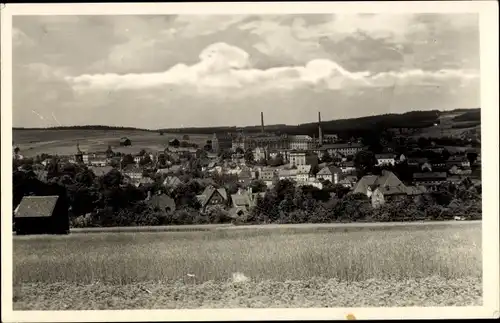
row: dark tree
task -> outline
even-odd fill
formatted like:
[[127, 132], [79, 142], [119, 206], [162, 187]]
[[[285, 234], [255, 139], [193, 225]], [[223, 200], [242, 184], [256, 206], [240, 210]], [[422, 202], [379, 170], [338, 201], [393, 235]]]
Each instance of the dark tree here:
[[362, 177], [368, 173], [372, 172], [374, 168], [377, 163], [375, 156], [371, 151], [364, 150], [357, 153], [354, 159], [354, 164], [358, 173], [358, 176]]

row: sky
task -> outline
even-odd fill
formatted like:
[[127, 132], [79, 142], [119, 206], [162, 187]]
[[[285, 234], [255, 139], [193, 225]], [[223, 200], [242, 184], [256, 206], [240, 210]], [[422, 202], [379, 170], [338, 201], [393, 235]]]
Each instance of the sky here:
[[13, 17], [13, 127], [48, 127], [62, 125], [114, 125], [153, 129], [164, 128], [258, 125], [263, 111], [266, 124], [296, 124], [315, 121], [319, 110], [323, 120], [340, 119], [388, 113], [401, 113], [414, 110], [444, 110], [479, 107], [479, 28], [477, 14], [336, 14], [288, 15], [239, 15], [19, 16]]

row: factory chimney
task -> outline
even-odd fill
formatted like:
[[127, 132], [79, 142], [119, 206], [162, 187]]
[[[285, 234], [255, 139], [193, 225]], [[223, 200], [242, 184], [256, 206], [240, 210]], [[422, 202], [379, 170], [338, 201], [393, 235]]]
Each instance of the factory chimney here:
[[321, 127], [321, 115], [319, 111], [318, 114], [318, 129], [319, 135], [318, 140], [319, 146], [322, 146], [323, 142], [323, 135]]
[[262, 111], [261, 114], [261, 132], [264, 133], [264, 116]]

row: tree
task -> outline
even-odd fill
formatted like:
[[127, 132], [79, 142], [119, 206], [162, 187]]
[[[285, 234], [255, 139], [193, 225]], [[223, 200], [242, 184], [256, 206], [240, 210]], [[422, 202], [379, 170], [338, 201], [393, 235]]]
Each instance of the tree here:
[[161, 131], [159, 132], [160, 136], [163, 136], [165, 134], [163, 133], [165, 132]]
[[223, 160], [231, 159], [231, 152], [227, 150], [221, 150], [219, 153], [219, 158]]
[[190, 139], [189, 135], [185, 134], [186, 135], [183, 135], [182, 139], [185, 141], [189, 141]]
[[327, 152], [329, 151], [325, 151], [322, 157], [321, 161], [324, 163], [328, 163], [333, 161], [332, 156]]
[[107, 158], [111, 158], [114, 157], [114, 152], [112, 150], [110, 145], [108, 145], [108, 147], [106, 151], [106, 156]]
[[253, 180], [249, 185], [248, 187], [251, 188], [253, 193], [265, 192], [267, 190], [267, 186], [264, 181], [260, 180]]
[[121, 165], [123, 169], [124, 168], [128, 165], [136, 163], [135, 162], [133, 156], [130, 154], [126, 154], [128, 155], [124, 155], [121, 161]]
[[138, 154], [138, 156], [142, 156], [141, 157], [145, 155], [146, 154], [146, 150], [145, 149], [141, 149]]
[[253, 151], [251, 149], [247, 149], [244, 154], [245, 161], [248, 163], [252, 163], [254, 162], [254, 158]]
[[241, 147], [237, 147], [235, 150], [235, 153], [243, 155], [245, 152]]
[[150, 156], [151, 155], [146, 155], [141, 159], [139, 164], [142, 166], [143, 166], [147, 165], [152, 164], [152, 160]]
[[471, 165], [473, 165], [476, 160], [477, 160], [478, 154], [475, 152], [470, 152], [468, 153], [467, 154], [467, 158]]
[[366, 150], [365, 150], [358, 152], [355, 156], [354, 160], [354, 164], [358, 172], [358, 176], [363, 176], [368, 173], [372, 171], [373, 171], [374, 167], [377, 163], [377, 161], [373, 152]]

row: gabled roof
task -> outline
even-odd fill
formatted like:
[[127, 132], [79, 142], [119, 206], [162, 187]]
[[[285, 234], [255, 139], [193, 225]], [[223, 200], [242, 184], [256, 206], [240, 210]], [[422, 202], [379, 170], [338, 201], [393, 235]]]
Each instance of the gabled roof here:
[[407, 193], [406, 187], [402, 186], [382, 186], [375, 189], [377, 190], [383, 194], [384, 196], [399, 195], [406, 195]]
[[89, 167], [89, 170], [93, 170], [92, 171], [95, 175], [99, 177], [104, 175], [106, 174], [114, 168], [110, 166], [104, 166], [102, 167]]
[[445, 178], [447, 177], [447, 173], [445, 172], [423, 172], [421, 173], [414, 173], [413, 176], [414, 179], [436, 179]]
[[339, 168], [335, 166], [328, 166], [323, 168], [316, 174], [319, 175], [332, 175], [336, 173], [342, 173], [342, 170]]
[[48, 217], [52, 216], [57, 202], [60, 196], [24, 196], [15, 211], [15, 218], [41, 217]]
[[392, 159], [396, 158], [396, 154], [390, 153], [383, 153], [381, 154], [377, 154], [376, 153], [375, 158], [380, 159]]
[[163, 184], [163, 185], [167, 186], [174, 186], [174, 187], [181, 184], [182, 182], [178, 177], [172, 176], [167, 176], [164, 181]]
[[393, 173], [389, 171], [383, 170], [381, 176], [373, 175], [367, 175], [362, 177], [356, 184], [354, 188], [354, 193], [361, 193], [366, 194], [369, 187], [373, 189], [377, 187], [390, 187], [405, 186]]
[[202, 207], [204, 207], [215, 193], [217, 192], [221, 195], [223, 199], [227, 201], [228, 197], [227, 193], [225, 188], [221, 188], [217, 189], [211, 185], [210, 185], [205, 188], [205, 189], [202, 194], [197, 196], [198, 199], [202, 205]]
[[245, 193], [237, 194], [232, 194], [231, 197], [233, 204], [236, 207], [245, 207], [248, 205], [249, 207], [252, 203], [250, 195], [248, 193], [244, 192]]

